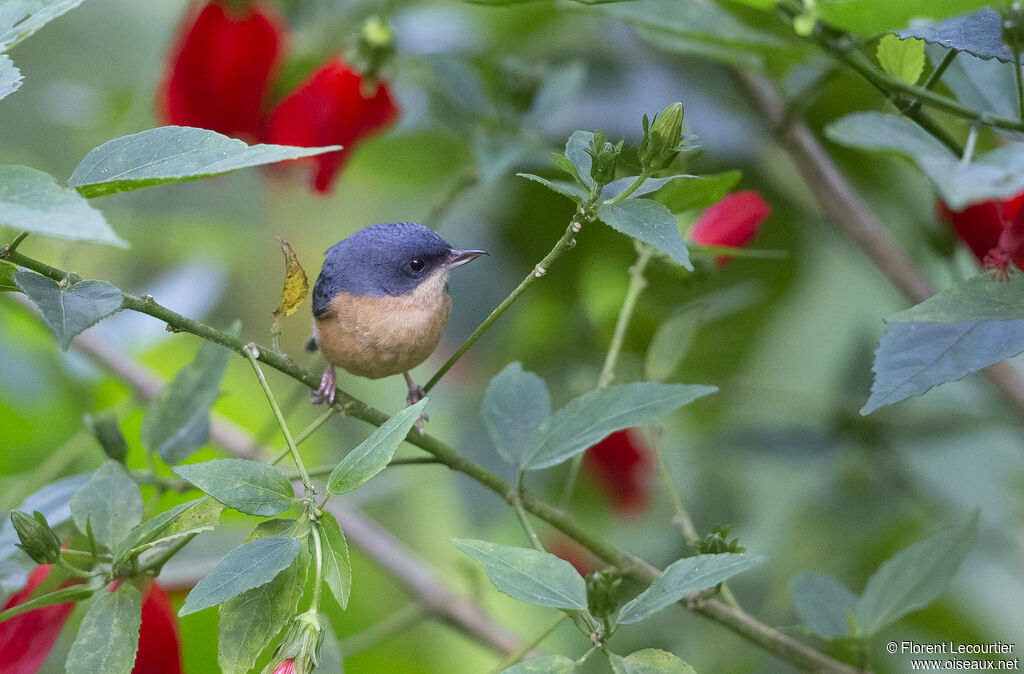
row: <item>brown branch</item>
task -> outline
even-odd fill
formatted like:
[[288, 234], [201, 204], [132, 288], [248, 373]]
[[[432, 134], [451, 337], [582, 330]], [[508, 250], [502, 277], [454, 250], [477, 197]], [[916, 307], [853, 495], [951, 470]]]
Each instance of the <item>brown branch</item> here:
[[[789, 115], [786, 104], [773, 84], [761, 76], [734, 69], [734, 76], [778, 141], [791, 157], [796, 167], [823, 209], [838, 228], [853, 239], [881, 272], [913, 305], [934, 296], [935, 289], [928, 277], [907, 255], [882, 224], [868, 205], [845, 178], [806, 123]], [[1019, 415], [1024, 416], [1024, 379], [1007, 362], [1001, 362], [981, 370], [1003, 395], [1014, 404]]]

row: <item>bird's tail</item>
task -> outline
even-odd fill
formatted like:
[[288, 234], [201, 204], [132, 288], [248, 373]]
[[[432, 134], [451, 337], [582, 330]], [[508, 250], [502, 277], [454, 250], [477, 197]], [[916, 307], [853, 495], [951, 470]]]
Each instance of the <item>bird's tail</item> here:
[[318, 350], [318, 346], [314, 336], [311, 335], [306, 341], [304, 347], [306, 352], [315, 352]]

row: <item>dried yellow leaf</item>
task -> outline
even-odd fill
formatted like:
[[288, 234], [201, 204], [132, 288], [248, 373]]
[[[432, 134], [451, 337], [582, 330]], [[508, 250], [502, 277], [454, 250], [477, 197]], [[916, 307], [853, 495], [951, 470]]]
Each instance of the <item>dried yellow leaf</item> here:
[[275, 316], [290, 316], [299, 308], [307, 295], [309, 290], [308, 279], [292, 248], [285, 240], [278, 238], [285, 258], [286, 272], [284, 285], [281, 296], [279, 307], [273, 312]]

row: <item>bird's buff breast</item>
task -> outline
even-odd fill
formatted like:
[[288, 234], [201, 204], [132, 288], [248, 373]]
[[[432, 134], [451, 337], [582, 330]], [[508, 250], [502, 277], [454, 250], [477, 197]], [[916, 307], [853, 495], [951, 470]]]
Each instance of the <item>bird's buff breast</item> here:
[[378, 297], [352, 295], [343, 292], [334, 297], [326, 314], [314, 320], [313, 330], [318, 346], [327, 360], [353, 374], [374, 379], [408, 371], [423, 362], [436, 348], [450, 314], [451, 302], [445, 287], [447, 274], [438, 274], [435, 278], [427, 279], [410, 295]]

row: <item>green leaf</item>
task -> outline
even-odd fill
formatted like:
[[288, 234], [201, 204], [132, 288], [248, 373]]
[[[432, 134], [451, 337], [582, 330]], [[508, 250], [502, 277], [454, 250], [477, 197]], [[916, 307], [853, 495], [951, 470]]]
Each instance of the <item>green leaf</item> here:
[[947, 528], [909, 546], [886, 561], [870, 578], [854, 609], [862, 633], [871, 636], [909, 612], [925, 607], [940, 596], [973, 546], [977, 535], [978, 516], [976, 512], [963, 526]]
[[795, 576], [790, 583], [790, 593], [796, 610], [802, 622], [811, 630], [817, 634], [828, 638], [850, 636], [851, 628], [849, 616], [853, 611], [858, 597], [833, 577], [826, 574], [815, 572], [804, 572]]
[[1007, 282], [997, 282], [990, 273], [984, 272], [941, 291], [927, 300], [887, 318], [886, 323], [984, 321], [1008, 321], [1024, 319], [1024, 275], [1014, 274]]
[[892, 0], [828, 0], [816, 3], [819, 17], [828, 23], [851, 32], [866, 35], [874, 35], [908, 26], [912, 20], [918, 20], [922, 18], [943, 19], [974, 10], [985, 5], [990, 4], [990, 0], [900, 0], [896, 3]]
[[240, 169], [321, 154], [342, 149], [339, 145], [307, 148], [264, 144], [250, 146], [243, 142], [209, 130], [189, 127], [165, 126], [111, 140], [90, 151], [73, 172], [67, 184], [89, 198], [163, 184], [196, 180]]
[[501, 674], [570, 674], [575, 670], [576, 662], [566, 656], [556, 654], [544, 656], [534, 657], [502, 670]]
[[570, 136], [566, 143], [564, 156], [571, 163], [582, 183], [587, 188], [592, 188], [596, 184], [591, 174], [592, 156], [585, 150], [591, 146], [594, 134], [588, 131], [576, 130]]
[[275, 468], [265, 463], [253, 460], [229, 458], [209, 461], [202, 463], [175, 466], [172, 471], [225, 505], [246, 514], [261, 516], [272, 516], [288, 510], [295, 502], [294, 491], [288, 479]]
[[890, 33], [883, 36], [879, 42], [877, 49], [877, 57], [880, 65], [886, 72], [910, 84], [916, 84], [923, 72], [925, 61], [924, 42], [913, 38], [902, 38]]
[[591, 391], [574, 399], [547, 419], [533, 436], [530, 447], [523, 455], [520, 467], [527, 470], [544, 468], [558, 464], [583, 451], [613, 432], [644, 424], [717, 390], [711, 386], [637, 382], [629, 384], [605, 387]]
[[34, 33], [47, 23], [79, 5], [84, 0], [8, 0], [0, 4], [0, 52], [6, 51]]
[[549, 117], [576, 101], [583, 89], [587, 73], [586, 65], [580, 61], [574, 61], [558, 66], [548, 73], [541, 83], [534, 97], [529, 111], [523, 120], [526, 125], [542, 123]]
[[[260, 586], [246, 591], [222, 603], [219, 608], [218, 653], [218, 663], [224, 674], [248, 674], [260, 652], [275, 641], [275, 637], [294, 615], [305, 584], [308, 568], [308, 555], [301, 550], [292, 563], [270, 581]], [[295, 532], [295, 520], [276, 519], [263, 522], [251, 532], [247, 540], [251, 541], [271, 535], [289, 535]]]
[[910, 323], [896, 323], [888, 326], [875, 353], [873, 368], [875, 374], [870, 397], [860, 412], [863, 416], [880, 408], [923, 393], [940, 384], [957, 380], [970, 373], [1024, 352], [1024, 320], [1009, 321], [968, 321], [945, 323], [918, 322]]
[[143, 504], [139, 487], [127, 474], [119, 462], [108, 459], [93, 473], [89, 480], [71, 499], [71, 512], [77, 526], [82, 533], [86, 533], [90, 525], [97, 541], [112, 551], [142, 520]]
[[747, 570], [764, 561], [764, 557], [742, 553], [721, 553], [719, 554], [704, 554], [680, 559], [668, 566], [661, 575], [656, 578], [648, 588], [621, 608], [618, 619], [619, 624], [632, 624], [642, 620], [689, 595], [714, 586], [737, 574]]
[[346, 608], [351, 590], [352, 580], [352, 572], [347, 543], [342, 530], [333, 514], [326, 511], [319, 520], [319, 528], [323, 553], [323, 561], [324, 579], [327, 583], [333, 595], [342, 609]]
[[483, 83], [476, 69], [462, 58], [450, 53], [437, 54], [430, 59], [430, 66], [439, 89], [447, 101], [457, 109], [471, 113], [477, 118], [489, 113], [490, 106]]
[[[1001, 117], [1012, 118], [1019, 114], [1014, 69], [1014, 65], [996, 60], [984, 60], [970, 54], [959, 53], [948, 66], [941, 80], [965, 106], [980, 112], [988, 112]], [[933, 66], [937, 66], [948, 52], [944, 49], [931, 44], [926, 50]], [[1024, 138], [1024, 134], [1015, 131], [993, 128], [994, 131], [1017, 140]]]
[[627, 199], [620, 202], [600, 204], [597, 211], [599, 218], [614, 229], [629, 236], [652, 245], [667, 254], [674, 260], [688, 270], [693, 270], [685, 242], [680, 234], [677, 220], [664, 204], [650, 199]]
[[707, 305], [698, 303], [689, 305], [662, 323], [655, 332], [648, 347], [645, 360], [645, 379], [652, 381], [663, 381], [669, 378], [675, 373], [686, 354], [697, 330], [700, 326], [707, 311]]
[[39, 608], [75, 601], [79, 601], [89, 598], [98, 589], [82, 583], [78, 583], [60, 588], [9, 607], [0, 612], [0, 623], [22, 613]]
[[545, 145], [537, 141], [536, 137], [529, 134], [506, 132], [488, 132], [477, 128], [473, 134], [472, 141], [473, 153], [481, 181], [485, 184], [489, 184], [507, 175], [512, 168], [532, 155], [537, 154], [544, 149]]
[[482, 565], [489, 578], [499, 590], [513, 598], [536, 605], [573, 610], [583, 610], [587, 608], [586, 583], [570, 563], [552, 554], [532, 549], [514, 547], [473, 539], [451, 539], [454, 545]]
[[673, 213], [706, 208], [717, 203], [737, 185], [742, 175], [741, 171], [735, 170], [706, 176], [698, 176], [698, 180], [675, 181], [665, 186], [659, 193], [659, 198]]
[[106, 317], [121, 310], [124, 300], [122, 292], [107, 281], [97, 280], [83, 280], [64, 285], [42, 275], [27, 271], [17, 271], [12, 279], [39, 309], [46, 323], [56, 335], [61, 349], [66, 351], [74, 337]]
[[649, 648], [634, 652], [624, 657], [608, 652], [609, 661], [615, 674], [696, 674], [695, 670], [688, 664], [673, 654], [669, 652], [653, 648]]
[[[582, 185], [582, 180], [579, 176], [575, 166], [572, 163], [566, 156], [558, 153], [551, 153], [550, 156], [555, 166], [571, 177], [577, 185]], [[583, 192], [584, 198], [587, 196], [587, 192], [584, 188]]]
[[[667, 184], [678, 179], [700, 179], [700, 176], [685, 174], [680, 174], [661, 178], [648, 178], [634, 191], [625, 199], [631, 199], [658, 191]], [[614, 181], [604, 186], [601, 193], [601, 199], [612, 199], [618, 196], [631, 186], [640, 176], [628, 176]]]
[[581, 203], [588, 198], [587, 191], [577, 184], [566, 181], [558, 180], [550, 180], [533, 174], [525, 173], [517, 173], [516, 175], [541, 184], [553, 191], [569, 198], [579, 203]]
[[[83, 473], [62, 478], [41, 488], [24, 499], [16, 509], [28, 512], [41, 511], [53, 529], [71, 520], [70, 502], [75, 493], [85, 485], [91, 477], [91, 473]], [[18, 541], [18, 535], [9, 519], [5, 518], [0, 524], [0, 565], [13, 556], [25, 554], [14, 546]], [[25, 581], [25, 573], [7, 575], [0, 572], [0, 587], [7, 590], [12, 584], [16, 590], [23, 586]]]
[[223, 509], [222, 504], [210, 498], [205, 497], [177, 505], [169, 510], [160, 512], [134, 529], [114, 550], [115, 562], [134, 557], [149, 549], [189, 535], [214, 529], [218, 523]]
[[429, 398], [423, 399], [401, 410], [373, 432], [371, 436], [346, 455], [336, 466], [329, 477], [327, 488], [331, 494], [342, 494], [356, 489], [384, 469], [420, 415]]
[[491, 380], [485, 392], [481, 408], [481, 412], [491, 440], [499, 454], [508, 462], [517, 465], [532, 435], [551, 413], [551, 401], [548, 389], [543, 379], [534, 373], [524, 371], [520, 362], [512, 362]]
[[847, 115], [826, 128], [826, 135], [833, 141], [847, 146], [876, 151], [895, 152], [913, 161], [931, 181], [949, 207], [954, 210], [960, 210], [970, 204], [991, 199], [1004, 199], [1014, 196], [1024, 188], [1024, 153], [1017, 144], [1000, 147], [974, 159], [970, 164], [962, 165], [958, 157], [909, 119], [875, 112], [860, 112]]
[[23, 78], [19, 69], [14, 66], [10, 58], [5, 55], [0, 55], [0, 99], [4, 98], [15, 91], [21, 86]]
[[66, 674], [130, 674], [133, 668], [138, 647], [142, 599], [138, 590], [131, 583], [124, 582], [113, 592], [99, 592], [92, 601], [82, 621], [66, 662]]
[[286, 536], [268, 536], [244, 544], [228, 553], [209, 574], [200, 580], [188, 595], [178, 615], [184, 616], [224, 602], [246, 591], [263, 585], [271, 581], [282, 571], [290, 566], [302, 547], [299, 540]]
[[12, 278], [17, 271], [17, 267], [6, 262], [0, 261], [0, 292], [7, 292], [9, 291], [20, 292], [20, 289]]
[[919, 24], [896, 33], [902, 38], [912, 37], [950, 49], [967, 52], [982, 59], [997, 59], [1004, 62], [1012, 62], [1014, 58], [1012, 52], [1002, 40], [1002, 19], [996, 11], [988, 6], [977, 11], [959, 15], [935, 25]]
[[158, 394], [147, 406], [140, 430], [143, 443], [150, 452], [158, 452], [165, 462], [175, 465], [186, 459], [207, 441], [209, 434], [209, 412], [220, 391], [220, 384], [232, 353], [228, 348], [212, 343], [205, 343], [200, 349], [195, 360], [180, 370], [172, 381], [163, 387]]
[[0, 167], [0, 224], [42, 235], [76, 241], [85, 241], [127, 248], [128, 244], [115, 234], [101, 213], [95, 209], [75, 190], [57, 185], [49, 174], [23, 166], [8, 165]]

